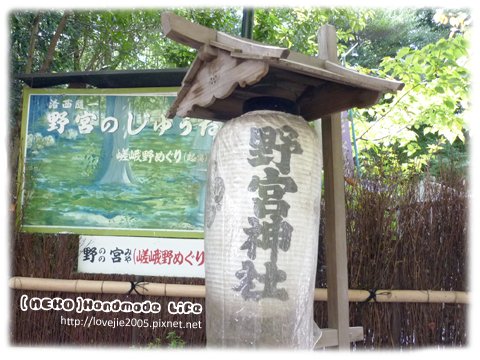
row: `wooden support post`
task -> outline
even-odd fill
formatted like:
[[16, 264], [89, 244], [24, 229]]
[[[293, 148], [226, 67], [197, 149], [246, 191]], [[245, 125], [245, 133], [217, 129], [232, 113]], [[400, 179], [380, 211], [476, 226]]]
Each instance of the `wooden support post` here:
[[[349, 349], [350, 344], [349, 331], [348, 277], [347, 266], [346, 232], [344, 179], [344, 165], [342, 145], [342, 134], [340, 112], [322, 118], [322, 133], [325, 197], [325, 237], [328, 297], [328, 328], [337, 330], [338, 338], [338, 348], [342, 350]], [[319, 59], [337, 62], [337, 45], [335, 28], [329, 24], [320, 28], [318, 33]]]

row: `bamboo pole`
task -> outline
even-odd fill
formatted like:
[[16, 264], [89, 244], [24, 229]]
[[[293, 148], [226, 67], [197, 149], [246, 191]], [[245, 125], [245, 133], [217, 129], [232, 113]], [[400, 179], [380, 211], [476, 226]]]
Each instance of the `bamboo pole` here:
[[[193, 285], [158, 283], [143, 282], [138, 284], [132, 292], [132, 283], [124, 281], [73, 280], [63, 279], [55, 279], [20, 277], [12, 277], [9, 281], [9, 288], [19, 290], [54, 291], [60, 292], [83, 293], [118, 294], [134, 294], [154, 296], [205, 298], [205, 287], [202, 285]], [[444, 303], [465, 304], [469, 304], [469, 293], [461, 291], [406, 290], [376, 290], [376, 302], [407, 303]], [[349, 302], [363, 302], [371, 296], [370, 292], [366, 290], [348, 290], [348, 298]], [[327, 301], [327, 289], [316, 288], [314, 295], [315, 301]]]
[[[444, 303], [465, 304], [469, 304], [469, 295], [467, 292], [459, 291], [445, 291], [423, 290], [380, 290], [375, 291], [375, 300], [371, 300], [369, 301], [398, 303]], [[371, 295], [369, 291], [365, 290], [356, 290], [348, 289], [348, 298], [349, 302], [365, 302]], [[315, 301], [326, 301], [327, 297], [327, 289], [317, 289], [315, 291]]]

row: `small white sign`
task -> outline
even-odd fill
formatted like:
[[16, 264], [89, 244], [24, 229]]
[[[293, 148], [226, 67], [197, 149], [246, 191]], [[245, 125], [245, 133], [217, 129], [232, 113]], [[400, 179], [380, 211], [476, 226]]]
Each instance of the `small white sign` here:
[[80, 236], [78, 263], [78, 271], [86, 273], [122, 274], [179, 277], [190, 277], [205, 278], [204, 261], [204, 241], [200, 239], [184, 239], [106, 236]]

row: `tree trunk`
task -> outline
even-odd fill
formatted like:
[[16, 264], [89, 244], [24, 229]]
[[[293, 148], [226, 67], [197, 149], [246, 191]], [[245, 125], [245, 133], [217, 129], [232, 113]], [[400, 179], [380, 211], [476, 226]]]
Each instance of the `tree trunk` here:
[[32, 72], [33, 60], [34, 56], [34, 52], [38, 35], [38, 33], [39, 25], [42, 13], [38, 12], [35, 17], [33, 21], [31, 34], [29, 44], [27, 63], [25, 69], [25, 73], [28, 74]]
[[51, 41], [44, 61], [40, 69], [40, 73], [47, 72], [53, 60], [53, 58], [56, 46], [61, 35], [66, 25], [67, 20], [68, 18], [71, 14], [71, 12], [65, 12], [62, 17], [57, 28], [55, 33]]
[[96, 180], [100, 184], [110, 184], [114, 183], [121, 184], [129, 184], [134, 182], [134, 176], [132, 170], [128, 161], [119, 161], [116, 157], [117, 152], [122, 149], [129, 147], [127, 129], [129, 105], [128, 97], [124, 96], [107, 96], [107, 116], [112, 116], [118, 119], [118, 129], [113, 133], [105, 133], [99, 163]]
[[[79, 39], [79, 35], [77, 31], [76, 31], [74, 36], [71, 39], [71, 44], [73, 55], [73, 71], [80, 71], [80, 56]], [[79, 20], [77, 15], [75, 12], [74, 17], [74, 23], [77, 24]]]
[[100, 49], [99, 51], [98, 49], [94, 54], [90, 60], [90, 61], [87, 66], [86, 65], [85, 71], [91, 71], [96, 63], [101, 53]]

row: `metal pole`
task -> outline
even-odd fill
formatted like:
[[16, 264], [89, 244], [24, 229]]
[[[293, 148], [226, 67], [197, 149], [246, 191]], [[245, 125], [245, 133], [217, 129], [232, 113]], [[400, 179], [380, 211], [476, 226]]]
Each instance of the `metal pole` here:
[[361, 177], [361, 172], [359, 162], [358, 149], [356, 139], [355, 129], [354, 126], [354, 122], [351, 109], [349, 109], [348, 112], [348, 117], [351, 122], [352, 127], [351, 129], [353, 140], [355, 156], [355, 164], [358, 178], [359, 177]]
[[[355, 165], [357, 173], [357, 176], [360, 177], [361, 175], [360, 167], [359, 162], [358, 151], [355, 132], [354, 126], [354, 122], [351, 109], [349, 109], [347, 113], [349, 121], [351, 121], [352, 129], [351, 128], [353, 141], [355, 156]], [[342, 64], [345, 68], [346, 62], [346, 57], [357, 47], [359, 43], [357, 42], [345, 53], [342, 56]]]
[[252, 39], [253, 33], [254, 10], [253, 8], [244, 8], [243, 11], [242, 23], [241, 32], [241, 36], [245, 38]]

